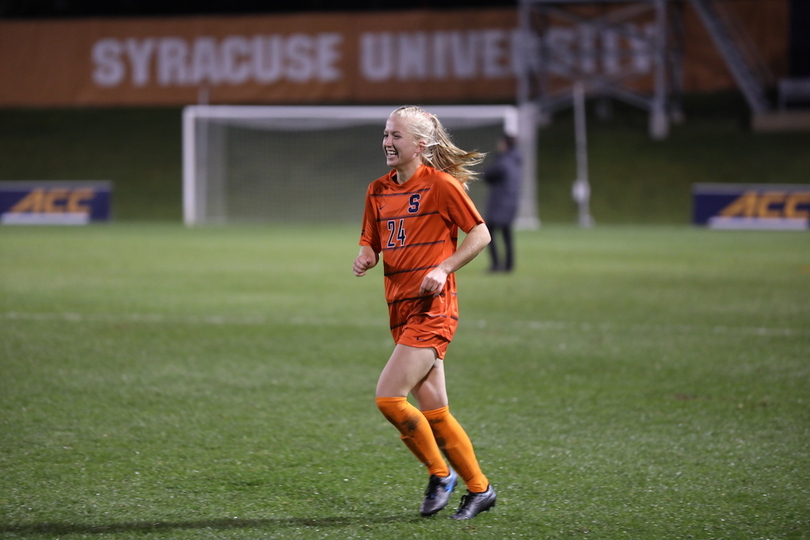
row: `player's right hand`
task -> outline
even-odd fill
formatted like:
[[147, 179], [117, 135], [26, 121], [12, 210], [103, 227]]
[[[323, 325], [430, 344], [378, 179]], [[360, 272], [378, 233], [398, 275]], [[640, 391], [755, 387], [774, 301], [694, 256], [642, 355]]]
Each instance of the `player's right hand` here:
[[354, 276], [361, 277], [366, 274], [366, 271], [376, 265], [377, 261], [374, 257], [371, 257], [367, 255], [361, 254], [354, 260], [353, 267]]

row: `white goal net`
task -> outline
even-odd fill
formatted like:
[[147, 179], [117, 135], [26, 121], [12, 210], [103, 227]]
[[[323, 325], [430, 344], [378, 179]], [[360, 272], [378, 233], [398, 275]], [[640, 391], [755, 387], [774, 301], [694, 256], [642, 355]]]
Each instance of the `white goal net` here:
[[[388, 172], [381, 145], [385, 121], [396, 107], [376, 106], [219, 106], [197, 105], [185, 107], [183, 114], [183, 212], [186, 225], [242, 223], [359, 223], [362, 216], [365, 191], [369, 183]], [[517, 133], [517, 109], [510, 106], [483, 105], [425, 107], [440, 118], [459, 147], [494, 154], [498, 138], [506, 131]], [[484, 182], [474, 182], [469, 192], [482, 211], [486, 195]]]

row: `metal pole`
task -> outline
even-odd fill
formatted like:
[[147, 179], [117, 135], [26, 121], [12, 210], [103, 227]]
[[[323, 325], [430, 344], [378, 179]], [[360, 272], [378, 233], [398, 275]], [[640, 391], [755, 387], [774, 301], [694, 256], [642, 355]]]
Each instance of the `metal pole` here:
[[522, 161], [522, 177], [517, 219], [515, 224], [516, 228], [524, 230], [532, 230], [540, 228], [540, 222], [537, 201], [537, 175], [536, 152], [537, 137], [536, 106], [533, 102], [527, 101], [518, 106], [518, 143]]
[[654, 57], [654, 93], [651, 110], [649, 131], [652, 138], [658, 140], [666, 138], [669, 133], [669, 120], [667, 108], [667, 97], [669, 93], [667, 75], [668, 41], [667, 36], [668, 32], [667, 21], [667, 0], [655, 0], [656, 31]]
[[575, 118], [576, 157], [577, 163], [577, 176], [572, 188], [573, 199], [577, 202], [579, 211], [578, 222], [580, 227], [587, 228], [594, 226], [594, 221], [589, 212], [590, 188], [588, 177], [588, 158], [586, 124], [585, 95], [585, 83], [580, 80], [573, 84], [573, 95]]
[[520, 42], [518, 84], [517, 99], [518, 103], [517, 134], [518, 147], [522, 158], [521, 187], [517, 219], [515, 225], [517, 229], [534, 230], [540, 227], [537, 204], [537, 166], [536, 162], [537, 126], [537, 107], [532, 94], [532, 63], [529, 56], [534, 50], [528, 45], [534, 41], [531, 23], [531, 15], [532, 9], [530, 0], [520, 0], [519, 5]]

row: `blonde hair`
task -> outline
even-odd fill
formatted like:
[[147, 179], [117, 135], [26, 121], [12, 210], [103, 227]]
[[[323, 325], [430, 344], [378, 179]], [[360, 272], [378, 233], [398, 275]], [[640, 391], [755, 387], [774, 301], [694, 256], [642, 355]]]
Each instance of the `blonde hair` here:
[[457, 147], [452, 141], [450, 135], [435, 115], [429, 113], [419, 106], [401, 106], [392, 112], [390, 116], [397, 116], [406, 121], [406, 129], [415, 140], [425, 142], [425, 147], [421, 155], [422, 162], [454, 177], [466, 188], [469, 181], [474, 180], [478, 173], [469, 168], [482, 163], [486, 154], [476, 151], [466, 151]]

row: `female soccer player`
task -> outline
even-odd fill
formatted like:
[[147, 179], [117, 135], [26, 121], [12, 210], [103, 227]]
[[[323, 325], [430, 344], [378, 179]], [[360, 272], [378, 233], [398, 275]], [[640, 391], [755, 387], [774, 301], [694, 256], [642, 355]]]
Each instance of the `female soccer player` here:
[[[376, 403], [381, 412], [399, 431], [406, 446], [427, 468], [430, 478], [420, 511], [423, 516], [432, 516], [447, 506], [460, 474], [468, 490], [452, 519], [470, 519], [496, 505], [496, 495], [479, 466], [469, 437], [449, 411], [443, 360], [458, 323], [455, 271], [467, 264], [487, 246], [491, 238], [484, 221], [465, 191], [466, 184], [475, 174], [468, 167], [480, 163], [485, 155], [477, 152], [467, 152], [455, 146], [438, 118], [415, 106], [404, 106], [392, 112], [386, 123], [382, 144], [389, 173], [370, 184], [367, 191], [359, 254], [353, 264], [353, 273], [359, 277], [378, 264], [382, 252], [386, 301], [389, 307], [390, 327], [396, 346], [379, 378], [376, 390]], [[407, 402], [408, 393], [414, 395], [418, 408]], [[468, 234], [457, 247], [459, 229]], [[443, 452], [452, 468], [444, 461]]]

